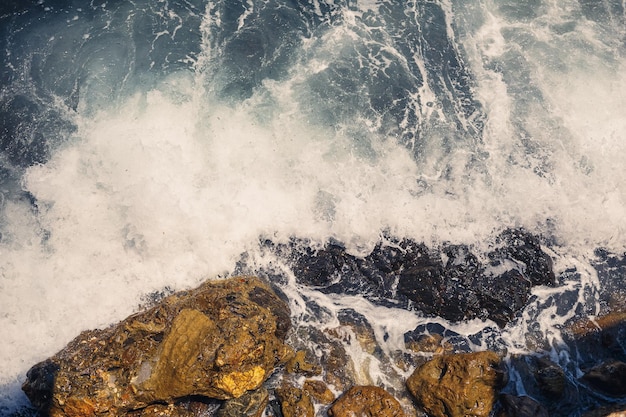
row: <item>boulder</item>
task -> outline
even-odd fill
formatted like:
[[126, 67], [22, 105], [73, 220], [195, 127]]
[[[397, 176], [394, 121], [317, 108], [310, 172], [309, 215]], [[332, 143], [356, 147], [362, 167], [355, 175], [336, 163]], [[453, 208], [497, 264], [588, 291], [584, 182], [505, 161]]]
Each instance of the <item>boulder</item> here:
[[405, 417], [405, 414], [399, 402], [392, 395], [382, 388], [374, 386], [353, 386], [338, 399], [335, 402], [328, 411], [328, 415], [332, 417]]
[[22, 389], [37, 408], [53, 417], [109, 415], [121, 416], [132, 410], [138, 410], [156, 404], [173, 404], [182, 398], [197, 396], [222, 400], [240, 397], [249, 390], [257, 389], [291, 351], [283, 342], [290, 325], [290, 314], [287, 304], [265, 283], [254, 277], [238, 277], [225, 280], [208, 281], [197, 289], [173, 294], [145, 312], [138, 313], [107, 329], [85, 331], [54, 356], [31, 368]]
[[418, 403], [428, 414], [434, 417], [488, 417], [496, 400], [497, 391], [504, 385], [506, 377], [502, 368], [501, 359], [496, 353], [490, 351], [440, 355], [433, 358], [417, 368], [407, 381], [407, 387]]

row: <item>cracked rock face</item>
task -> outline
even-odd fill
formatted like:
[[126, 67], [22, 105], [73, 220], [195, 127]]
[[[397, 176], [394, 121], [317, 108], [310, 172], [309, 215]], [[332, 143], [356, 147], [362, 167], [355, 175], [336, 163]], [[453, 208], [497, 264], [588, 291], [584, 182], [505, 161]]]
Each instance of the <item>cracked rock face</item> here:
[[119, 415], [155, 404], [173, 404], [182, 397], [199, 396], [222, 400], [236, 398], [261, 386], [277, 365], [285, 361], [291, 351], [283, 342], [290, 325], [288, 306], [263, 282], [253, 277], [238, 277], [225, 280], [207, 282], [196, 289], [171, 295], [147, 311], [134, 315], [107, 329], [83, 332], [59, 353], [32, 368], [28, 373], [23, 389], [35, 407], [53, 416], [66, 416]]

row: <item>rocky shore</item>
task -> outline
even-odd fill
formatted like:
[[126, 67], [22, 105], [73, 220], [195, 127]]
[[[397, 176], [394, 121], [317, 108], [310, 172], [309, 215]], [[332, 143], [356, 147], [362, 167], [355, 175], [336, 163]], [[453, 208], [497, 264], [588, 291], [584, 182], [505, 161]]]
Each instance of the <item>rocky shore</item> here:
[[[287, 297], [267, 280], [249, 276], [208, 281], [196, 289], [171, 294], [144, 310], [106, 329], [84, 331], [57, 354], [31, 368], [22, 388], [40, 414], [53, 417], [123, 416], [136, 417], [248, 416], [252, 417], [377, 416], [485, 417], [568, 416], [576, 413], [586, 416], [623, 416], [626, 410], [626, 309], [618, 291], [611, 295], [613, 301], [596, 320], [572, 319], [566, 332], [581, 361], [580, 376], [548, 355], [521, 356], [491, 351], [465, 351], [437, 332], [422, 327], [406, 335], [404, 348], [390, 354], [383, 352], [370, 324], [355, 311], [345, 310], [338, 317], [339, 327], [321, 329], [306, 323], [293, 323]], [[428, 314], [459, 320], [478, 317], [504, 325], [523, 309], [532, 285], [556, 285], [549, 256], [542, 251], [535, 237], [511, 230], [501, 236], [502, 246], [480, 260], [466, 248], [455, 246], [436, 252], [408, 240], [397, 241], [396, 249], [380, 246], [364, 260], [353, 257], [334, 244], [311, 254], [289, 247], [271, 247], [290, 259], [299, 282], [326, 292], [349, 292], [350, 284], [359, 285], [355, 290], [379, 304], [401, 305], [408, 303]], [[358, 349], [367, 360], [376, 360], [389, 377], [385, 382], [371, 376], [350, 349]], [[626, 273], [626, 261], [616, 256], [603, 263], [607, 278]]]

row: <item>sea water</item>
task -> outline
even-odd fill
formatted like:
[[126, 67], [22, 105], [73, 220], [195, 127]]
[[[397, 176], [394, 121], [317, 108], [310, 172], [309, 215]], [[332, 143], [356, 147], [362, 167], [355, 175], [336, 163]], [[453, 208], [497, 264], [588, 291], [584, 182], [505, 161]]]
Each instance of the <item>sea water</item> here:
[[[337, 324], [336, 312], [348, 307], [367, 317], [384, 352], [404, 349], [403, 333], [434, 323], [462, 336], [483, 335], [471, 340], [476, 351], [496, 344], [510, 353], [530, 354], [540, 348], [562, 363], [571, 361], [560, 330], [569, 319], [601, 313], [601, 281], [593, 265], [598, 247], [617, 255], [626, 251], [626, 57], [625, 7], [623, 1], [402, 0], [200, 1], [31, 0], [0, 5], [0, 52], [3, 56], [0, 81], [0, 236], [0, 413], [10, 413], [28, 402], [19, 389], [29, 367], [59, 350], [82, 330], [107, 326], [136, 311], [149, 294], [189, 288], [233, 273], [244, 254], [253, 273], [271, 267], [283, 272], [276, 284], [290, 297], [293, 321], [329, 328]], [[287, 242], [296, 236], [319, 248], [331, 238], [356, 256], [366, 256], [384, 236], [407, 237], [434, 247], [445, 243], [462, 244], [486, 252], [502, 229], [522, 227], [539, 236], [554, 261], [559, 283], [555, 288], [536, 287], [528, 307], [503, 330], [480, 320], [452, 323], [412, 311], [376, 306], [358, 295], [330, 296], [297, 284], [287, 261], [261, 250], [259, 241]], [[347, 346], [354, 362], [383, 387], [397, 385], [396, 376], [354, 346]], [[316, 316], [309, 311], [311, 300], [329, 314]], [[529, 335], [542, 343], [528, 343]]]

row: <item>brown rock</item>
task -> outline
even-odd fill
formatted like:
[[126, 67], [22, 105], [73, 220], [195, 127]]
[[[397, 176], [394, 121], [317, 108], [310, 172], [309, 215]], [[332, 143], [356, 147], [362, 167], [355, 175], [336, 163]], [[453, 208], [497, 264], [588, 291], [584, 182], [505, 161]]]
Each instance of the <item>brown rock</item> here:
[[306, 380], [303, 386], [303, 390], [307, 392], [310, 396], [320, 403], [325, 404], [330, 404], [335, 400], [335, 396], [325, 383], [323, 381], [315, 380]]
[[319, 365], [313, 363], [307, 359], [307, 352], [304, 350], [298, 350], [288, 361], [285, 368], [287, 372], [292, 373], [300, 373], [309, 376], [319, 375], [323, 372]]
[[313, 404], [309, 395], [305, 390], [288, 385], [284, 385], [276, 390], [276, 394], [281, 404], [281, 410], [284, 417], [314, 417], [315, 412]]
[[372, 386], [354, 386], [341, 396], [328, 411], [328, 415], [332, 417], [405, 417], [404, 412], [399, 402], [389, 393], [380, 387]]
[[496, 399], [496, 391], [504, 384], [504, 372], [500, 369], [501, 363], [500, 357], [492, 351], [455, 354], [437, 356], [417, 368], [407, 381], [408, 389], [425, 411], [434, 417], [480, 417], [489, 415]]
[[121, 415], [130, 410], [136, 410], [158, 403], [174, 404], [177, 399], [190, 396], [201, 396], [218, 399], [238, 398], [247, 391], [256, 389], [271, 373], [276, 365], [285, 360], [290, 350], [283, 341], [290, 324], [288, 307], [264, 282], [252, 277], [239, 277], [225, 280], [209, 281], [196, 289], [171, 295], [149, 310], [132, 316], [110, 328], [83, 332], [52, 358], [34, 366], [28, 373], [23, 389], [35, 406], [54, 417], [69, 416]]

